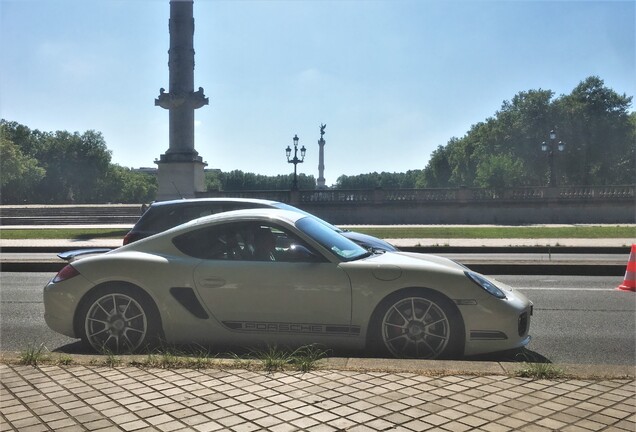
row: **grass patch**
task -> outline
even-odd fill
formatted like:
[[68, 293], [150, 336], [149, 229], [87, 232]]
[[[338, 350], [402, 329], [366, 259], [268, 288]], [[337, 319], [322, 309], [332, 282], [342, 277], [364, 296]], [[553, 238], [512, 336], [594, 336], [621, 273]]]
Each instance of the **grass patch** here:
[[2, 239], [62, 239], [85, 240], [103, 238], [122, 239], [129, 230], [125, 229], [119, 229], [115, 230], [105, 228], [101, 229], [95, 228], [65, 228], [61, 229], [0, 229]]
[[531, 378], [536, 380], [543, 379], [551, 380], [556, 379], [565, 378], [565, 372], [559, 368], [550, 363], [524, 363], [524, 366], [516, 372], [515, 376], [526, 378]]
[[303, 372], [308, 372], [317, 368], [317, 362], [322, 359], [327, 357], [328, 352], [313, 345], [301, 347], [294, 351], [292, 364], [299, 370]]
[[269, 346], [267, 349], [254, 351], [250, 354], [250, 357], [261, 361], [265, 370], [271, 373], [284, 370], [287, 366], [292, 364], [293, 358], [292, 353], [282, 350], [275, 346]]
[[566, 377], [565, 372], [561, 369], [555, 366], [542, 356], [527, 350], [525, 350], [517, 354], [516, 358], [523, 360], [523, 364], [522, 368], [516, 371], [515, 376], [534, 379], [536, 380], [543, 379], [558, 379]]
[[632, 226], [564, 226], [552, 227], [548, 226], [492, 227], [482, 227], [478, 226], [466, 227], [445, 227], [367, 227], [353, 228], [356, 231], [381, 238], [397, 239], [402, 238], [441, 238], [445, 239], [458, 238], [481, 238], [485, 239], [516, 238], [520, 239], [557, 238], [630, 238], [636, 237], [636, 229]]
[[35, 367], [39, 364], [48, 360], [49, 358], [48, 354], [48, 350], [43, 343], [38, 346], [29, 345], [25, 351], [21, 352], [20, 357], [20, 364], [26, 365], [30, 365]]
[[[353, 227], [355, 231], [378, 237], [395, 239], [404, 238], [438, 238], [442, 239], [463, 238], [481, 238], [485, 239], [510, 238], [526, 239], [575, 238], [634, 238], [636, 234], [635, 226], [587, 226], [559, 226], [555, 227], [547, 226], [491, 227], [470, 226], [450, 227], [446, 226], [440, 227], [429, 226], [425, 227], [402, 227], [398, 226], [384, 227]], [[109, 239], [122, 239], [128, 231], [127, 229], [68, 228], [58, 229], [0, 229], [0, 237], [7, 239], [62, 239], [85, 240], [102, 238]]]
[[71, 365], [74, 363], [73, 358], [69, 355], [63, 354], [58, 357], [55, 362], [58, 365], [62, 365], [66, 366]]
[[[282, 349], [275, 346], [269, 346], [265, 349], [253, 350], [247, 355], [247, 359], [256, 360], [260, 362], [264, 370], [270, 373], [287, 370], [297, 370], [303, 372], [308, 372], [317, 368], [317, 362], [321, 359], [327, 357], [327, 352], [315, 345], [302, 346], [292, 351], [287, 349]], [[236, 355], [232, 356], [239, 362], [241, 357]]]
[[135, 362], [135, 366], [166, 369], [181, 368], [202, 369], [210, 366], [215, 356], [206, 351], [202, 350], [192, 353], [183, 352], [172, 349], [167, 349], [167, 350], [153, 354], [149, 354], [144, 360]]

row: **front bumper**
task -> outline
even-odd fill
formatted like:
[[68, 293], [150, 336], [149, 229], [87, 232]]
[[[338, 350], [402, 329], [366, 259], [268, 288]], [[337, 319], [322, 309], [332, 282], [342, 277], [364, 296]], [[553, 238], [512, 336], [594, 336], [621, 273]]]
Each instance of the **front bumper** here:
[[488, 298], [479, 300], [476, 305], [467, 305], [459, 306], [466, 325], [466, 341], [464, 354], [468, 356], [493, 352], [504, 351], [523, 347], [527, 345], [531, 339], [529, 332], [533, 310], [533, 304], [521, 292], [505, 289], [506, 299]]

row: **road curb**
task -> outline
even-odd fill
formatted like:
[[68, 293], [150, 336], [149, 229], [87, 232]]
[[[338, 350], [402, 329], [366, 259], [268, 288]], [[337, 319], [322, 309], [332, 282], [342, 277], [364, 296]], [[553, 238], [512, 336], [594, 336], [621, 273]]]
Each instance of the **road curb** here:
[[[366, 372], [409, 373], [428, 376], [521, 376], [521, 371], [534, 365], [547, 366], [555, 372], [552, 380], [581, 379], [599, 380], [616, 379], [634, 379], [636, 375], [636, 367], [632, 365], [596, 365], [508, 362], [499, 362], [452, 360], [378, 359], [374, 358], [332, 357], [319, 360], [316, 364], [318, 370], [333, 370]], [[133, 355], [109, 356], [90, 354], [68, 354], [55, 352], [47, 354], [48, 359], [40, 361], [36, 366], [55, 366], [64, 367], [81, 366], [112, 367], [183, 369], [227, 369], [264, 370], [261, 360], [243, 359], [229, 359], [211, 358], [208, 363], [193, 361], [198, 367], [184, 365], [188, 362], [178, 363], [178, 359], [199, 359], [195, 357], [170, 356], [168, 361], [177, 366], [162, 364], [162, 354]], [[17, 352], [0, 353], [0, 363], [9, 364], [25, 364], [22, 360], [22, 354]]]

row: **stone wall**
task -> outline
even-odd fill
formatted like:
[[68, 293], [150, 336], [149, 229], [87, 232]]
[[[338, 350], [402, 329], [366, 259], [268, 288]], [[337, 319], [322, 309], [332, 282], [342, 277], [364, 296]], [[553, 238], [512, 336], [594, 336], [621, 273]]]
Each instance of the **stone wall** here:
[[[454, 189], [346, 190], [219, 192], [200, 194], [196, 196], [262, 198], [289, 203], [316, 215], [335, 224], [347, 225], [352, 224], [492, 224], [515, 225], [542, 224], [636, 224], [636, 209], [635, 186], [605, 186], [596, 187], [520, 188], [498, 190], [463, 188]], [[141, 205], [104, 204], [100, 205], [50, 205], [0, 206], [0, 225], [111, 224], [134, 224], [139, 217]]]
[[206, 196], [235, 196], [270, 199], [289, 203], [336, 224], [496, 224], [515, 225], [538, 224], [636, 224], [636, 202], [634, 186], [604, 186], [600, 187], [514, 188], [497, 190], [473, 188], [439, 189], [359, 190], [283, 191], [267, 191], [232, 193], [207, 193]]

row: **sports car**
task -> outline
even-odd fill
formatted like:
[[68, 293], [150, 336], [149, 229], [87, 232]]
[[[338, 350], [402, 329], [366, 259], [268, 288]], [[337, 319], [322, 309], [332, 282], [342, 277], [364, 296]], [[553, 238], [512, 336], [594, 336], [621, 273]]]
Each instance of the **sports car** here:
[[376, 355], [409, 358], [451, 358], [519, 348], [531, 341], [528, 334], [533, 304], [518, 291], [470, 270], [458, 263], [438, 256], [403, 252], [373, 252], [362, 247], [324, 225], [310, 215], [280, 209], [251, 209], [227, 212], [200, 218], [101, 255], [76, 260], [63, 268], [44, 288], [45, 321], [51, 329], [74, 338], [80, 338], [98, 352], [121, 353], [142, 351], [157, 343], [252, 347], [258, 345], [297, 346], [317, 343], [325, 347], [372, 350]]

